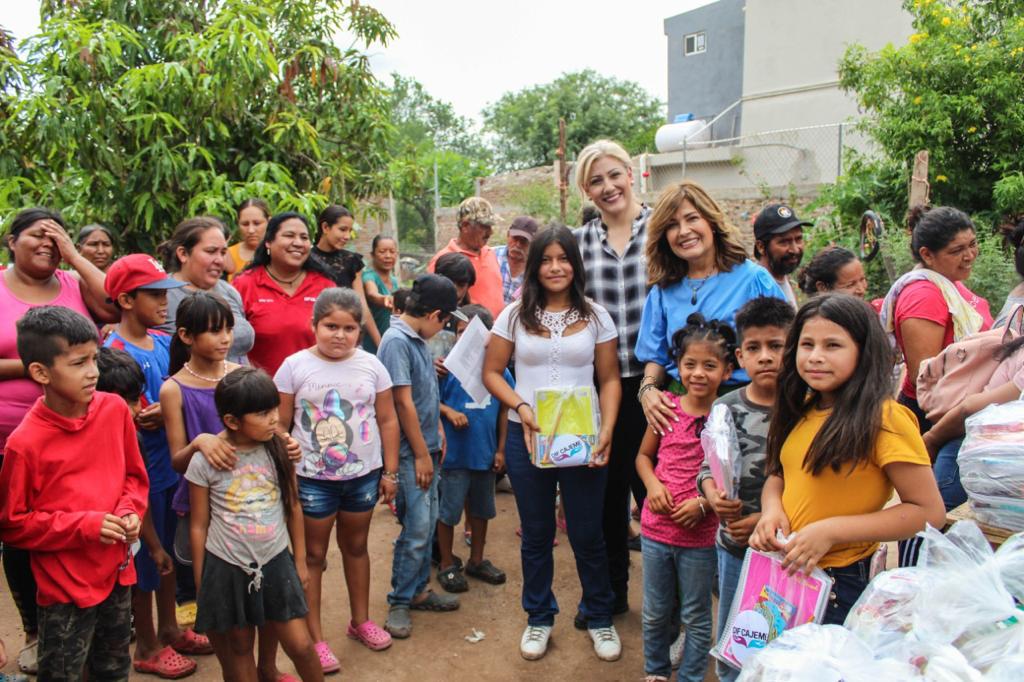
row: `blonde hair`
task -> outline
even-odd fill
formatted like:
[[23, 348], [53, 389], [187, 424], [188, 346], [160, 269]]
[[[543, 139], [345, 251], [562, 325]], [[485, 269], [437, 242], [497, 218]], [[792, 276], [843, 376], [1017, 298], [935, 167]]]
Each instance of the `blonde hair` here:
[[721, 208], [708, 194], [702, 186], [692, 181], [685, 180], [665, 189], [659, 197], [647, 224], [647, 235], [646, 252], [649, 285], [666, 287], [680, 281], [688, 275], [688, 263], [673, 253], [666, 237], [667, 231], [677, 224], [676, 215], [684, 201], [689, 201], [693, 206], [711, 226], [716, 253], [715, 262], [719, 271], [726, 272], [747, 260], [747, 254], [742, 244], [739, 232], [727, 219]]
[[594, 163], [603, 157], [611, 157], [623, 163], [627, 169], [632, 169], [632, 160], [630, 156], [622, 146], [616, 142], [605, 139], [594, 142], [585, 147], [579, 154], [576, 161], [576, 184], [584, 198], [588, 197], [587, 189], [589, 176]]

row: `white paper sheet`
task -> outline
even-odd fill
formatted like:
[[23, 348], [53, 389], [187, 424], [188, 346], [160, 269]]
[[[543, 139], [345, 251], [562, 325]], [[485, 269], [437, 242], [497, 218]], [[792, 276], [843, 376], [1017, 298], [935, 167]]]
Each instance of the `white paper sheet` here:
[[490, 396], [482, 381], [482, 370], [487, 343], [490, 337], [490, 333], [479, 317], [474, 317], [470, 322], [460, 338], [444, 360], [443, 364], [460, 382], [464, 390], [478, 403], [483, 403]]

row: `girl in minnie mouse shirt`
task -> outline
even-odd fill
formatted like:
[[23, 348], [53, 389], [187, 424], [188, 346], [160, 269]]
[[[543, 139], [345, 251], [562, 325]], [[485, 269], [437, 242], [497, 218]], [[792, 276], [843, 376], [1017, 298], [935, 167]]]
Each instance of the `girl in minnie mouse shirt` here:
[[314, 306], [312, 322], [317, 345], [289, 356], [273, 378], [281, 396], [280, 423], [302, 446], [302, 461], [297, 465], [299, 499], [303, 510], [310, 581], [307, 596], [309, 608], [308, 623], [325, 673], [340, 670], [340, 663], [325, 641], [321, 625], [321, 588], [324, 560], [335, 521], [339, 524], [338, 543], [343, 556], [351, 610], [348, 635], [376, 651], [390, 647], [391, 637], [368, 617], [370, 563], [366, 550], [372, 511], [378, 500], [389, 502], [395, 497], [398, 465], [399, 429], [391, 393], [392, 381], [382, 362], [359, 347], [363, 308], [361, 298], [351, 289], [329, 288], [320, 293]]

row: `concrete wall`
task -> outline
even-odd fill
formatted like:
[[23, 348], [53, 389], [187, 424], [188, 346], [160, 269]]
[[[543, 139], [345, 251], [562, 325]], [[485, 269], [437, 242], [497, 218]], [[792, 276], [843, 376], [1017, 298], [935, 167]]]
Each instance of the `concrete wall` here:
[[858, 43], [876, 51], [888, 43], [903, 44], [913, 31], [909, 14], [904, 11], [899, 0], [746, 0], [743, 83], [743, 134], [797, 127], [840, 122], [858, 114], [855, 100], [838, 89], [838, 63], [849, 44]]
[[[719, 0], [713, 3], [664, 20], [664, 30], [667, 37], [668, 63], [668, 121], [672, 122], [677, 114], [689, 113], [710, 119], [741, 97], [744, 62], [744, 0]], [[706, 52], [686, 56], [684, 50], [684, 36], [699, 31], [706, 33]], [[723, 119], [716, 128], [716, 137], [727, 137], [734, 123]], [[739, 121], [735, 120], [735, 130], [739, 131]], [[734, 116], [740, 116], [737, 109]]]

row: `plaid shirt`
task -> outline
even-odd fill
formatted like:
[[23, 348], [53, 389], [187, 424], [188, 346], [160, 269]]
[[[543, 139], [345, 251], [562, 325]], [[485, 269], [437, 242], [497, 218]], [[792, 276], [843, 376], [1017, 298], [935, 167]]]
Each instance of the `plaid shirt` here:
[[619, 332], [618, 356], [622, 378], [642, 375], [644, 366], [635, 355], [642, 315], [648, 289], [645, 251], [647, 222], [652, 210], [645, 205], [633, 222], [631, 236], [621, 257], [607, 242], [605, 224], [598, 218], [572, 231], [580, 249], [587, 277], [585, 294], [607, 309]]
[[516, 295], [519, 291], [523, 284], [524, 272], [517, 277], [512, 277], [507, 255], [508, 248], [506, 244], [495, 248], [494, 251], [498, 261], [502, 278], [503, 296], [504, 301], [507, 305], [517, 299]]

